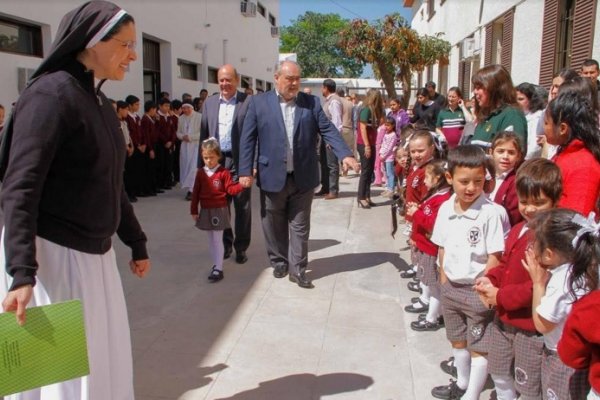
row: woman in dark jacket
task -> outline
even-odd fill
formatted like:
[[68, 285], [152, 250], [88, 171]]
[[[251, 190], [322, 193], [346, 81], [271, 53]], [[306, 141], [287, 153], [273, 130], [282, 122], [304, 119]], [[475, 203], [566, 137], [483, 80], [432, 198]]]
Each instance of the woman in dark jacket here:
[[[124, 295], [110, 238], [115, 234], [132, 249], [131, 271], [142, 278], [150, 268], [146, 247], [146, 238], [134, 214], [123, 187], [123, 169], [126, 155], [124, 141], [115, 112], [100, 87], [105, 80], [122, 80], [130, 62], [136, 60], [136, 33], [133, 18], [114, 4], [103, 1], [91, 1], [68, 13], [62, 20], [51, 53], [42, 63], [18, 101], [3, 137], [0, 155], [0, 171], [4, 176], [1, 203], [4, 212], [3, 249], [0, 256], [5, 262], [7, 274], [0, 274], [0, 295], [4, 311], [15, 311], [18, 324], [25, 324], [25, 307], [51, 304], [77, 298], [82, 301], [91, 375], [27, 392], [27, 399], [133, 399], [131, 343]], [[95, 88], [95, 78], [101, 81]]]

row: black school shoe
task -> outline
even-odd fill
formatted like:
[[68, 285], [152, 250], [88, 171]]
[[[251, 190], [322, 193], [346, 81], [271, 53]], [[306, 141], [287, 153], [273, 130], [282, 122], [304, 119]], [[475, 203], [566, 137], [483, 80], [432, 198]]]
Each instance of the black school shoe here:
[[440, 367], [442, 371], [454, 377], [455, 379], [457, 376], [457, 370], [455, 366], [454, 365], [454, 357], [450, 357], [448, 360], [444, 360], [440, 363]]
[[224, 277], [223, 271], [219, 270], [216, 269], [216, 266], [213, 266], [211, 270], [211, 272], [209, 276], [208, 275], [208, 280], [212, 283], [218, 282], [219, 281], [223, 279]]
[[430, 322], [425, 319], [415, 321], [411, 322], [411, 328], [415, 331], [421, 332], [426, 331], [436, 331], [444, 327], [443, 317], [441, 317], [435, 322]]
[[400, 278], [406, 278], [404, 279], [412, 278], [416, 276], [416, 271], [413, 270], [411, 266], [411, 269], [401, 272], [400, 276], [402, 277]]
[[409, 290], [415, 292], [422, 293], [422, 289], [420, 286], [419, 282], [409, 281], [411, 282], [408, 282], [407, 286]]
[[457, 385], [455, 380], [451, 380], [449, 385], [434, 387], [431, 392], [432, 396], [439, 399], [458, 400], [466, 393], [466, 389], [460, 389]]
[[413, 313], [420, 313], [427, 312], [429, 309], [429, 305], [424, 303], [419, 299], [417, 299], [417, 301], [412, 303], [412, 304], [405, 307], [404, 309], [406, 312]]

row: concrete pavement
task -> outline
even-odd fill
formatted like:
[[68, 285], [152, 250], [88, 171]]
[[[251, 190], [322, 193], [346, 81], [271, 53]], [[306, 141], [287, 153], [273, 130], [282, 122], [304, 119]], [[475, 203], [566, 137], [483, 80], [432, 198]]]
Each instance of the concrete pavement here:
[[[307, 400], [330, 399], [391, 400], [429, 399], [432, 386], [448, 383], [449, 376], [439, 370], [439, 362], [451, 354], [444, 331], [417, 333], [408, 328], [417, 315], [405, 313], [403, 308], [415, 294], [409, 291], [398, 273], [407, 268], [408, 252], [398, 252], [407, 238], [400, 233], [391, 238], [390, 208], [387, 204], [367, 210], [357, 208], [355, 197], [358, 178], [352, 176], [340, 179], [340, 198], [329, 201], [314, 199], [309, 252], [309, 274], [316, 287], [311, 290], [302, 289], [286, 279], [275, 279], [268, 265], [260, 221], [258, 189], [253, 187], [253, 234], [248, 263], [241, 265], [227, 259], [224, 268], [225, 279], [215, 284], [207, 282], [211, 264], [205, 233], [196, 229], [189, 214], [189, 203], [183, 200], [184, 192], [175, 189], [157, 197], [140, 199], [135, 205], [136, 212], [149, 239], [152, 269], [148, 277], [140, 280], [127, 271], [128, 249], [116, 240], [115, 244], [127, 300], [132, 335], [136, 396], [137, 400]], [[373, 200], [383, 203], [386, 199], [377, 196], [378, 190], [374, 190]]]

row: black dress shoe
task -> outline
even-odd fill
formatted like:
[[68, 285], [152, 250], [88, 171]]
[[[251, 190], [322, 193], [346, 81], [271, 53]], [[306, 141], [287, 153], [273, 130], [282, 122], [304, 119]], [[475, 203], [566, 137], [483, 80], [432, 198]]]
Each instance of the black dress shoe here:
[[299, 273], [290, 274], [288, 279], [292, 282], [296, 283], [299, 287], [304, 288], [314, 288], [314, 286], [310, 280], [306, 277], [305, 272], [301, 272]]
[[138, 200], [136, 196], [130, 195], [132, 196], [128, 196], [129, 202], [132, 203], [137, 202]]
[[287, 266], [283, 266], [279, 265], [281, 266], [275, 266], [273, 272], [274, 277], [277, 278], [281, 278], [285, 277], [288, 273], [288, 268]]
[[224, 259], [227, 259], [231, 257], [232, 252], [232, 248], [225, 248], [224, 253]]
[[188, 191], [185, 197], [186, 202], [187, 201], [191, 201], [192, 197], [192, 193]]
[[314, 196], [324, 196], [328, 194], [329, 192], [330, 191], [325, 191], [321, 189], [321, 190], [318, 191], [314, 193]]
[[248, 260], [248, 258], [245, 251], [237, 251], [236, 254], [236, 263], [241, 264], [243, 264], [247, 262]]
[[159, 188], [155, 189], [155, 192], [158, 194], [164, 193], [164, 190], [163, 190]]

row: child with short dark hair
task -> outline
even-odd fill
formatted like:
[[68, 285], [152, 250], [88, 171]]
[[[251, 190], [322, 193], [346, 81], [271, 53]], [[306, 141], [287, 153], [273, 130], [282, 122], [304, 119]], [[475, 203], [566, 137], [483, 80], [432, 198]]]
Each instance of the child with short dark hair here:
[[440, 207], [433, 231], [431, 241], [440, 247], [438, 253], [442, 304], [447, 337], [453, 347], [454, 363], [457, 370], [457, 381], [451, 381], [450, 385], [435, 387], [432, 391], [432, 395], [437, 398], [448, 399], [461, 398], [467, 400], [478, 399], [487, 378], [487, 354], [490, 344], [490, 324], [494, 311], [483, 305], [473, 288], [477, 278], [497, 265], [501, 254], [504, 250], [504, 233], [501, 216], [497, 207], [484, 195], [484, 185], [487, 169], [487, 156], [481, 148], [473, 145], [458, 146], [449, 152], [446, 176], [454, 191], [453, 196]]
[[584, 399], [588, 393], [587, 370], [574, 370], [563, 363], [558, 356], [557, 347], [565, 322], [574, 302], [585, 294], [598, 289], [598, 265], [600, 261], [600, 247], [599, 228], [592, 213], [586, 218], [572, 210], [559, 208], [540, 213], [530, 223], [530, 227], [534, 233], [534, 240], [527, 252], [523, 265], [529, 273], [533, 282], [532, 316], [536, 330], [544, 335], [544, 343], [541, 372], [542, 386], [542, 396], [549, 399]]
[[418, 270], [417, 274], [422, 291], [421, 295], [412, 304], [405, 307], [405, 311], [413, 313], [426, 313], [416, 321], [411, 323], [411, 328], [416, 331], [434, 331], [440, 329], [443, 325], [440, 320], [441, 314], [440, 292], [438, 278], [437, 261], [438, 247], [430, 239], [438, 212], [441, 205], [451, 197], [451, 188], [445, 177], [447, 162], [443, 160], [432, 160], [425, 168], [425, 175], [424, 182], [428, 190], [426, 198], [420, 205], [411, 204], [406, 213], [413, 217], [413, 226], [411, 234], [411, 246], [415, 246], [415, 259]]
[[227, 196], [235, 196], [243, 191], [243, 187], [232, 179], [230, 172], [218, 163], [222, 154], [218, 141], [214, 138], [208, 138], [201, 143], [201, 156], [205, 166], [197, 170], [192, 196], [190, 210], [197, 227], [202, 230], [206, 230], [209, 238], [209, 245], [213, 261], [213, 266], [208, 277], [209, 282], [217, 282], [223, 279], [223, 259], [224, 255], [223, 232], [231, 227], [229, 213], [227, 205]]
[[495, 170], [495, 188], [490, 194], [490, 199], [506, 209], [511, 226], [515, 225], [524, 219], [519, 212], [518, 201], [515, 183], [516, 171], [523, 159], [523, 153], [520, 136], [513, 132], [507, 131], [503, 131], [498, 133], [493, 139], [490, 151], [491, 157], [493, 158]]
[[499, 265], [488, 272], [485, 277], [477, 278], [475, 287], [485, 305], [496, 306], [496, 314], [491, 329], [491, 345], [488, 355], [488, 370], [494, 382], [498, 400], [517, 400], [517, 391], [523, 400], [539, 399], [541, 395], [541, 370], [543, 339], [536, 330], [532, 317], [532, 282], [528, 272], [521, 266], [532, 235], [526, 224], [540, 212], [556, 207], [561, 196], [562, 188], [560, 171], [554, 163], [545, 159], [538, 158], [527, 161], [520, 167], [516, 175], [516, 189], [518, 196], [518, 208], [524, 220], [513, 227], [505, 243], [506, 248]]

